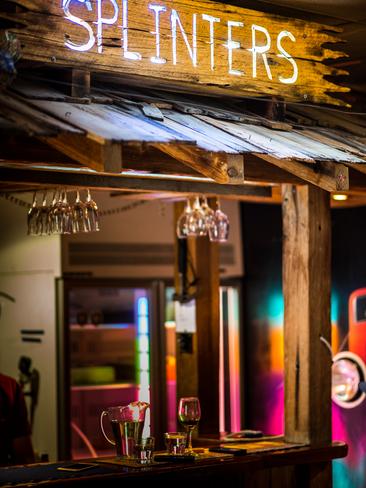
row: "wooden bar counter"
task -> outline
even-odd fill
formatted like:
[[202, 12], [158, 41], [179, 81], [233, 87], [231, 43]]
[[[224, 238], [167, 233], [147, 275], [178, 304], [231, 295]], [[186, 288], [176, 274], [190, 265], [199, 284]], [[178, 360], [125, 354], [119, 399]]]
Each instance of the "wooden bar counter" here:
[[84, 486], [93, 482], [102, 483], [109, 487], [120, 486], [122, 481], [141, 481], [146, 478], [149, 482], [160, 481], [205, 481], [230, 483], [240, 483], [240, 486], [255, 487], [285, 487], [321, 486], [321, 478], [317, 483], [317, 474], [322, 472], [325, 465], [333, 459], [347, 456], [347, 445], [338, 441], [326, 447], [316, 447], [293, 445], [279, 441], [276, 449], [273, 442], [262, 441], [245, 444], [248, 453], [238, 456], [225, 455], [210, 453], [205, 449], [202, 455], [194, 462], [174, 463], [155, 463], [149, 466], [137, 467], [133, 465], [109, 463], [107, 458], [100, 458], [87, 460], [97, 465], [87, 471], [73, 472], [57, 469], [72, 462], [50, 463], [0, 469], [0, 486], [42, 486], [46, 484], [54, 486]]

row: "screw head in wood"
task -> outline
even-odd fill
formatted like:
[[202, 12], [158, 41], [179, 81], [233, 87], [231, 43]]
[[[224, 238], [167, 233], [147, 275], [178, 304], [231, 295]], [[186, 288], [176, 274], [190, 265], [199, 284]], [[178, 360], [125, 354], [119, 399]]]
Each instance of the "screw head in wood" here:
[[230, 167], [229, 169], [228, 167], [227, 173], [229, 177], [233, 178], [238, 176], [238, 170], [234, 167]]

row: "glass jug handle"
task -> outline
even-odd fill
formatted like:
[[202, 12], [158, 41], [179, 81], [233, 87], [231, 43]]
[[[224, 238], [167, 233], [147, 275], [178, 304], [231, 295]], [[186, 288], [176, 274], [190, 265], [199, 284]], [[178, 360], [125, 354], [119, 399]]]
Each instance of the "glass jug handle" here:
[[114, 441], [110, 440], [106, 433], [105, 432], [103, 424], [103, 417], [106, 415], [108, 415], [108, 413], [107, 411], [103, 411], [101, 414], [100, 419], [100, 426], [103, 434], [106, 440], [111, 444], [115, 446], [117, 444]]

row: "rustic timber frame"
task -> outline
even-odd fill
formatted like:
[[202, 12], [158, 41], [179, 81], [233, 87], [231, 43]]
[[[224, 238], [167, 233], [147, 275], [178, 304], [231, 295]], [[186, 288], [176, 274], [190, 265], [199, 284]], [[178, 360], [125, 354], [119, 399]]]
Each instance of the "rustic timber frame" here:
[[[54, 87], [58, 71], [45, 86], [34, 88], [26, 77], [0, 95], [0, 114], [11, 124], [2, 128], [5, 135], [0, 151], [0, 190], [5, 192], [24, 191], [59, 187], [110, 190], [124, 198], [183, 198], [194, 194], [257, 201], [271, 200], [273, 184], [282, 185], [283, 230], [283, 287], [285, 299], [285, 442], [309, 445], [315, 450], [331, 445], [330, 400], [330, 356], [319, 338], [330, 339], [330, 233], [329, 192], [347, 190], [366, 192], [366, 149], [355, 136], [364, 136], [365, 129], [349, 121], [337, 121], [328, 131], [310, 126], [302, 127], [303, 121], [311, 119], [309, 113], [293, 110], [292, 120], [273, 120], [246, 112], [205, 102], [201, 104], [176, 96], [120, 93], [107, 89], [109, 78], [105, 74], [123, 73], [123, 81], [153, 87], [162, 84], [195, 93], [279, 96], [285, 100], [340, 103], [333, 95], [348, 90], [325, 80], [324, 76], [344, 73], [322, 64], [322, 60], [341, 57], [343, 53], [323, 47], [323, 43], [337, 43], [336, 29], [291, 19], [285, 19], [203, 0], [195, 2], [169, 0], [154, 6], [143, 0], [93, 0], [72, 4], [70, 0], [55, 2], [43, 0], [9, 0], [22, 9], [0, 10], [0, 17], [10, 22], [22, 46], [22, 60], [67, 69], [69, 92], [60, 94]], [[189, 243], [198, 279], [196, 294], [198, 331], [193, 340], [193, 355], [178, 354], [178, 395], [199, 394], [204, 414], [201, 423], [201, 435], [218, 437], [219, 317], [219, 287], [218, 245], [204, 239]], [[303, 486], [331, 487], [331, 467], [329, 459], [295, 470]], [[283, 479], [278, 475], [261, 481], [261, 486], [282, 486]], [[99, 91], [93, 92], [93, 74], [99, 73]], [[347, 129], [353, 133], [346, 139], [342, 131]], [[130, 170], [154, 174], [130, 174]], [[267, 110], [273, 113], [273, 100]], [[176, 209], [177, 216], [182, 209], [179, 203]]]

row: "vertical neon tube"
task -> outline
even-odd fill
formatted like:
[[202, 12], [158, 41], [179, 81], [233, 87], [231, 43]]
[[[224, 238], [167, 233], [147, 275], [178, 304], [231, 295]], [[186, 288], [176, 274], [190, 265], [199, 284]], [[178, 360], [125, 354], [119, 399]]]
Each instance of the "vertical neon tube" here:
[[149, 340], [149, 306], [147, 296], [137, 298], [137, 343], [138, 345], [137, 350], [138, 354], [137, 361], [137, 373], [139, 390], [138, 400], [149, 402], [150, 400], [150, 372], [149, 357], [150, 353]]
[[[150, 349], [149, 326], [149, 306], [148, 297], [139, 295], [137, 299], [136, 306], [137, 338], [137, 373], [138, 395], [138, 400], [145, 402], [150, 403]], [[145, 423], [143, 435], [147, 436], [150, 432], [150, 409], [147, 409], [145, 419]]]
[[231, 287], [227, 289], [228, 305], [228, 344], [229, 366], [230, 399], [231, 417], [231, 432], [238, 432], [241, 428], [241, 413], [240, 390], [240, 344], [239, 309], [238, 291]]
[[226, 432], [225, 425], [225, 389], [224, 366], [224, 336], [223, 313], [223, 290], [220, 286], [219, 294], [220, 312], [219, 338], [219, 432], [222, 433]]

